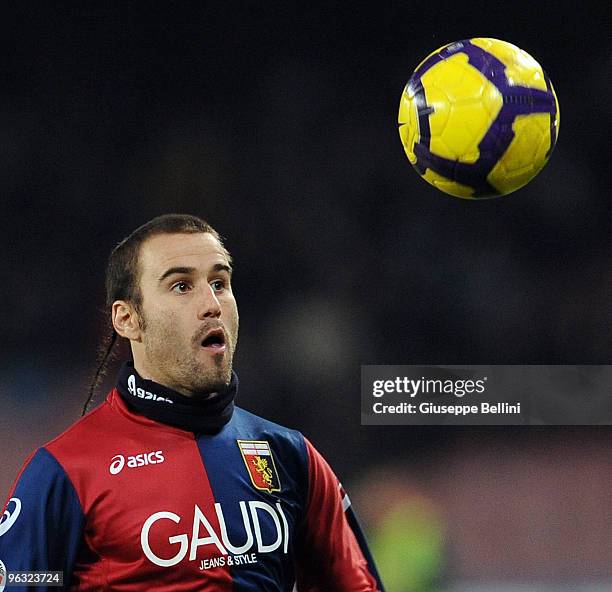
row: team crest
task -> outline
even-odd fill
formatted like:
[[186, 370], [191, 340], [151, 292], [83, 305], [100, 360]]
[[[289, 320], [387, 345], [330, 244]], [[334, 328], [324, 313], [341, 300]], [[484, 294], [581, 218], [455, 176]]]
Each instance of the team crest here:
[[281, 491], [279, 477], [275, 465], [271, 449], [267, 441], [257, 441], [237, 440], [242, 456], [249, 473], [252, 482], [255, 488], [268, 491], [269, 493]]

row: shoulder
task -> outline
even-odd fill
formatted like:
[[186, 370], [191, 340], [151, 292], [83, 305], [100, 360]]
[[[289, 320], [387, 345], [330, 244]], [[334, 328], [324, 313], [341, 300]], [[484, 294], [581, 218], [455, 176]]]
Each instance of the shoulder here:
[[236, 406], [234, 412], [236, 419], [244, 424], [252, 425], [261, 428], [281, 433], [287, 433], [300, 434], [299, 431], [279, 424], [267, 419], [248, 411], [242, 407]]
[[38, 489], [42, 486], [46, 486], [58, 480], [66, 477], [64, 470], [55, 457], [43, 446], [33, 451], [25, 461], [15, 481], [16, 483], [26, 484], [26, 488], [30, 490]]
[[134, 446], [135, 442], [142, 444], [147, 441], [148, 432], [137, 422], [132, 421], [119, 410], [113, 398], [113, 390], [108, 397], [96, 408], [76, 421], [58, 436], [45, 444], [43, 448], [55, 458], [73, 482], [80, 495], [89, 484], [99, 481], [102, 475], [106, 474], [114, 456], [123, 452], [128, 443]]
[[304, 437], [300, 431], [286, 427], [252, 413], [240, 407], [235, 407], [233, 422], [236, 433], [243, 433], [246, 439], [266, 438], [292, 446], [305, 453], [306, 451], [306, 442]]
[[98, 437], [108, 433], [112, 428], [109, 424], [112, 420], [113, 413], [106, 399], [101, 405], [83, 417], [81, 417], [60, 434], [51, 440], [44, 444], [43, 448], [50, 453], [59, 461], [74, 454], [82, 455], [87, 453], [89, 449], [95, 448]]

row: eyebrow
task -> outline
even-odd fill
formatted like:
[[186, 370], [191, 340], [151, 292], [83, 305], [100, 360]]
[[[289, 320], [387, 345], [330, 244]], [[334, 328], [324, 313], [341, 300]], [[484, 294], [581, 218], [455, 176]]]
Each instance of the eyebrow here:
[[[165, 279], [172, 275], [177, 274], [181, 274], [186, 275], [193, 274], [197, 269], [193, 267], [182, 267], [178, 266], [176, 267], [172, 267], [167, 270], [162, 274], [158, 280], [158, 283], [162, 283]], [[213, 267], [211, 271], [216, 272], [223, 271], [227, 272], [231, 277], [232, 271], [232, 267], [226, 264], [217, 263]]]

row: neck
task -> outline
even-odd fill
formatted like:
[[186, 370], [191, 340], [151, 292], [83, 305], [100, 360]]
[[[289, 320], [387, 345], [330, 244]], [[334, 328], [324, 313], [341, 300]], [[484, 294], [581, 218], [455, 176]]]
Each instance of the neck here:
[[233, 371], [229, 386], [217, 392], [192, 393], [188, 395], [141, 376], [134, 366], [132, 362], [126, 362], [121, 369], [117, 381], [117, 390], [130, 409], [155, 421], [190, 431], [206, 433], [216, 433], [231, 419], [238, 387], [238, 376]]

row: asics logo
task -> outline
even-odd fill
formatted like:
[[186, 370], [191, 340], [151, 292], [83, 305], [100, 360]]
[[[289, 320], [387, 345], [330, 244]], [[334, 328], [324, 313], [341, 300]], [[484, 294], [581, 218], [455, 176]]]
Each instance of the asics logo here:
[[[0, 536], [4, 535], [12, 526], [16, 521], [21, 511], [22, 504], [19, 498], [14, 497], [10, 498], [10, 499], [6, 509], [0, 521]], [[14, 507], [12, 511], [8, 509], [12, 502], [14, 503]]]
[[123, 469], [125, 462], [125, 458], [121, 455], [115, 455], [111, 460], [111, 464], [109, 468], [109, 472], [113, 475], [117, 474]]
[[121, 472], [126, 464], [128, 468], [135, 468], [145, 466], [151, 464], [158, 464], [162, 463], [166, 460], [163, 455], [163, 451], [159, 450], [159, 451], [138, 454], [131, 456], [127, 456], [127, 461], [126, 463], [126, 457], [120, 454], [113, 456], [109, 468], [110, 475], [115, 475]]

